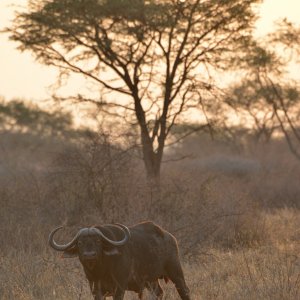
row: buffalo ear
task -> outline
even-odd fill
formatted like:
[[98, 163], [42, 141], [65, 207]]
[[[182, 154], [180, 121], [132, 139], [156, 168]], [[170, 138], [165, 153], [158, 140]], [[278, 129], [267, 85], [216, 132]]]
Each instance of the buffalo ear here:
[[64, 251], [62, 257], [65, 258], [74, 258], [78, 256], [78, 254], [77, 247], [73, 247]]
[[114, 247], [110, 249], [107, 249], [103, 250], [105, 255], [109, 256], [120, 255], [120, 253], [118, 249]]

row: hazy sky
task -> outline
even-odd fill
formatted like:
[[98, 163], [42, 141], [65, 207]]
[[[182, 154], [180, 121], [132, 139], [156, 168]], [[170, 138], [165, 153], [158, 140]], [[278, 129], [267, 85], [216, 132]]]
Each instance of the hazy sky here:
[[[0, 96], [4, 96], [8, 100], [16, 97], [36, 100], [40, 99], [49, 98], [51, 93], [47, 87], [55, 82], [56, 74], [55, 69], [41, 65], [35, 62], [30, 53], [22, 53], [15, 49], [17, 44], [9, 41], [6, 35], [0, 33]], [[262, 34], [272, 30], [274, 20], [285, 17], [294, 22], [300, 24], [300, 0], [265, 0], [261, 8], [261, 17], [257, 24], [258, 32]], [[24, 5], [28, 0], [0, 0], [0, 30], [9, 25], [9, 21], [14, 17], [12, 5]], [[77, 81], [75, 86], [80, 88], [80, 81]]]

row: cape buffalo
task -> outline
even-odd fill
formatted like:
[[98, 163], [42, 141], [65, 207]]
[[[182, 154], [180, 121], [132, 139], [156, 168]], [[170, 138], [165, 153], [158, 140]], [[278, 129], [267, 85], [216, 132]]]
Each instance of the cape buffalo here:
[[163, 295], [163, 291], [158, 280], [163, 278], [166, 282], [170, 279], [175, 285], [182, 300], [190, 300], [189, 291], [185, 281], [181, 265], [179, 259], [177, 242], [174, 236], [152, 222], [143, 222], [128, 228], [121, 224], [112, 224], [83, 228], [79, 230], [75, 236], [69, 243], [62, 245], [57, 244], [54, 240], [54, 235], [61, 227], [54, 229], [49, 236], [49, 243], [52, 248], [59, 251], [63, 251], [63, 257], [76, 257], [78, 256], [90, 285], [95, 300], [103, 300], [108, 296], [112, 296], [114, 300], [122, 300], [126, 290], [134, 291], [139, 294], [139, 299], [142, 299], [144, 288], [148, 288], [156, 299], [162, 299]]

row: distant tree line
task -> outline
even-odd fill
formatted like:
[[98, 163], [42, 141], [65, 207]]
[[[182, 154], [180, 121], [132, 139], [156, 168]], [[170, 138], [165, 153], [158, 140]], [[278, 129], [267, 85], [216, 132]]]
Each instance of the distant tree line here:
[[71, 113], [58, 109], [52, 110], [40, 108], [38, 105], [28, 101], [17, 99], [6, 101], [2, 98], [0, 101], [0, 130], [4, 131], [21, 132], [44, 136], [56, 136], [67, 137], [75, 136], [81, 130], [76, 130], [74, 126], [73, 117]]

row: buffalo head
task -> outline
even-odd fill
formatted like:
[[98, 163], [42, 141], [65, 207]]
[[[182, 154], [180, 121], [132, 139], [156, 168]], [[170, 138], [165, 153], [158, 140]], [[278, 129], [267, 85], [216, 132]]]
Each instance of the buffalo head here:
[[129, 229], [125, 226], [121, 224], [115, 224], [113, 225], [109, 225], [109, 227], [116, 227], [123, 232], [124, 236], [121, 240], [117, 240], [109, 238], [102, 232], [100, 228], [94, 227], [83, 228], [79, 230], [72, 240], [66, 244], [59, 244], [54, 240], [54, 236], [56, 232], [62, 228], [62, 226], [55, 229], [50, 233], [49, 238], [49, 243], [52, 248], [58, 251], [63, 251], [63, 257], [78, 257], [84, 265], [90, 268], [94, 266], [96, 262], [101, 260], [103, 254], [108, 256], [113, 255], [117, 255], [119, 252], [117, 248], [121, 246], [126, 244], [130, 237], [130, 233]]

